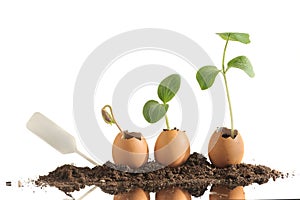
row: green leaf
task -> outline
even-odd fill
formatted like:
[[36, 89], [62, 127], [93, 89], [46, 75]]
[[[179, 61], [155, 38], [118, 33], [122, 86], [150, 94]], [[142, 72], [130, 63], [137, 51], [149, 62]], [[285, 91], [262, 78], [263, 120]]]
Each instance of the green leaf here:
[[213, 66], [205, 66], [201, 68], [197, 71], [196, 78], [202, 90], [204, 90], [210, 88], [213, 84], [215, 80], [216, 77], [220, 71], [217, 67]]
[[160, 104], [156, 101], [154, 100], [150, 100], [146, 102], [143, 108], [143, 115], [146, 121], [150, 123], [154, 123], [158, 121], [165, 116], [166, 112], [167, 112], [169, 105], [167, 104]]
[[177, 74], [173, 74], [167, 77], [163, 80], [161, 82], [158, 88], [158, 90], [157, 92], [159, 97], [162, 101], [162, 102], [166, 103], [170, 101], [175, 95], [178, 91], [180, 87], [181, 79], [179, 75]]
[[228, 62], [227, 66], [228, 66], [226, 70], [227, 71], [232, 67], [241, 69], [242, 70], [250, 77], [251, 77], [251, 78], [255, 76], [255, 73], [254, 73], [252, 65], [248, 58], [245, 56], [239, 56], [235, 58], [234, 58]]
[[223, 33], [217, 33], [222, 39], [227, 40], [229, 36], [229, 40], [234, 41], [236, 41], [246, 44], [250, 43], [249, 34], [245, 33], [236, 33], [230, 32], [227, 32]]

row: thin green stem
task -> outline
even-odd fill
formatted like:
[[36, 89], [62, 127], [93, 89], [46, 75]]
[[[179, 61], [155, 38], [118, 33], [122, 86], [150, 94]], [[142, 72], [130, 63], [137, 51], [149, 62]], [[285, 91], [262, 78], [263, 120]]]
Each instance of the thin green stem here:
[[120, 131], [122, 134], [123, 132], [123, 131], [115, 119], [112, 109], [113, 108], [109, 105], [105, 105], [102, 109], [104, 109], [109, 108], [112, 118], [114, 122]]
[[170, 130], [169, 122], [168, 119], [167, 114], [165, 114], [165, 118], [167, 129]]
[[227, 79], [225, 73], [222, 73], [224, 78], [225, 85], [227, 97], [230, 114], [231, 124], [231, 137], [234, 138], [234, 129], [233, 116], [232, 107], [230, 98], [228, 86]]
[[226, 75], [227, 70], [225, 70], [225, 58], [227, 47], [229, 40], [230, 36], [230, 32], [226, 41], [226, 42], [223, 53], [222, 64], [222, 72], [225, 84], [227, 97], [230, 114], [231, 124], [231, 137], [234, 138], [234, 128], [233, 115], [231, 102], [230, 97]]
[[227, 47], [229, 40], [230, 34], [229, 32], [228, 38], [227, 38], [225, 46], [223, 51], [222, 64], [222, 70], [225, 75], [226, 71], [225, 73], [225, 67], [224, 62], [225, 64], [225, 58]]
[[[165, 120], [166, 124], [168, 130], [170, 130], [169, 122], [168, 117], [166, 112], [165, 116]], [[163, 103], [165, 108], [166, 108], [167, 104], [165, 102]]]

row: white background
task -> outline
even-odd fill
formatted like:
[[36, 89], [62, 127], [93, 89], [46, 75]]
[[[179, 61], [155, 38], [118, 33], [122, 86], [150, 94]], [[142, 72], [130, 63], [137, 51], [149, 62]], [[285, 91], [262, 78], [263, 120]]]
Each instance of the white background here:
[[[216, 65], [220, 66], [224, 41], [213, 33], [229, 31], [248, 32], [252, 42], [248, 45], [230, 43], [227, 57], [231, 58], [241, 54], [247, 55], [253, 64], [256, 75], [252, 80], [239, 70], [231, 70], [229, 74], [229, 82], [236, 128], [240, 130], [245, 142], [245, 162], [267, 165], [283, 171], [299, 171], [300, 167], [298, 160], [299, 142], [299, 123], [300, 103], [299, 89], [300, 55], [299, 22], [300, 16], [297, 1], [261, 1], [257, 4], [252, 1], [204, 1], [157, 1], [111, 1], [107, 2], [91, 1], [52, 1], [47, 3], [40, 1], [0, 1], [0, 125], [1, 129], [0, 148], [1, 163], [0, 172], [0, 190], [5, 191], [5, 181], [30, 178], [46, 173], [65, 163], [74, 163], [80, 166], [91, 165], [76, 155], [61, 155], [27, 130], [24, 124], [36, 110], [43, 113], [77, 138], [77, 134], [73, 119], [73, 92], [75, 80], [82, 64], [89, 54], [104, 41], [120, 33], [140, 28], [160, 28], [172, 30], [185, 35], [200, 44], [209, 55]], [[194, 144], [192, 151], [199, 151]], [[84, 151], [78, 139], [78, 147]], [[229, 126], [229, 118], [224, 124]]]

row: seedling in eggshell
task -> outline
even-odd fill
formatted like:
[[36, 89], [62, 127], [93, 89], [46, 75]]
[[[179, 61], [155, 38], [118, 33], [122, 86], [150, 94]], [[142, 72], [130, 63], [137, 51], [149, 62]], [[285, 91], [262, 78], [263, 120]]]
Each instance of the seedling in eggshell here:
[[169, 106], [168, 102], [175, 96], [178, 91], [180, 87], [181, 79], [178, 74], [172, 74], [161, 81], [158, 87], [157, 93], [159, 98], [161, 102], [154, 100], [150, 100], [146, 102], [143, 108], [143, 113], [145, 120], [151, 123], [155, 123], [164, 117], [167, 128], [162, 131], [158, 137], [155, 144], [154, 150], [154, 154], [156, 161], [166, 166], [174, 167], [182, 165], [188, 158], [190, 154], [190, 145], [189, 140], [185, 132], [175, 128], [170, 131], [169, 119], [168, 121], [167, 113]]
[[220, 37], [226, 41], [225, 46], [223, 51], [222, 62], [222, 66], [220, 70], [215, 66], [205, 66], [199, 69], [196, 75], [196, 78], [202, 90], [205, 90], [211, 87], [213, 84], [217, 75], [221, 73], [223, 77], [225, 85], [228, 104], [229, 108], [231, 124], [231, 137], [233, 138], [235, 137], [234, 130], [234, 125], [232, 108], [230, 96], [228, 86], [227, 76], [227, 72], [232, 68], [237, 68], [242, 70], [251, 78], [255, 76], [252, 65], [249, 60], [246, 56], [238, 56], [234, 58], [228, 62], [225, 68], [225, 60], [226, 52], [229, 41], [237, 41], [246, 44], [250, 43], [249, 34], [245, 33], [239, 33], [228, 32], [224, 33], [217, 33]]
[[[148, 160], [149, 156], [148, 151], [149, 153], [148, 145], [145, 138], [143, 137], [141, 133], [137, 132], [133, 132], [123, 131], [119, 125], [116, 121], [113, 113], [111, 105], [105, 105], [101, 111], [103, 120], [109, 125], [115, 124], [118, 128], [120, 132], [118, 134], [115, 138], [113, 143], [112, 150], [112, 154], [114, 162], [118, 164], [126, 165], [132, 168], [138, 168], [145, 164]], [[109, 109], [110, 113], [105, 109]]]

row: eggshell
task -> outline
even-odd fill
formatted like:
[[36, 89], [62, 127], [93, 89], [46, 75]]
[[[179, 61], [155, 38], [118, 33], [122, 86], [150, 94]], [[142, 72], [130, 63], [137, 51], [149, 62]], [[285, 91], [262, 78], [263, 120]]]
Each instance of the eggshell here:
[[150, 200], [150, 196], [148, 192], [143, 191], [143, 190], [139, 188], [134, 190], [133, 190], [127, 193], [115, 195], [114, 198], [114, 200]]
[[119, 133], [116, 137], [113, 143], [112, 152], [113, 159], [116, 164], [120, 164], [127, 165], [132, 168], [136, 168], [140, 167], [148, 161], [149, 154], [147, 153], [149, 152], [148, 145], [144, 137], [142, 137], [140, 141], [139, 139], [133, 137], [133, 138], [128, 139], [122, 138], [123, 133]]
[[191, 195], [186, 191], [182, 189], [178, 188], [171, 188], [169, 189], [165, 189], [160, 191], [156, 193], [156, 200], [191, 200]]
[[190, 145], [189, 140], [185, 132], [177, 130], [169, 130], [167, 131], [163, 131], [158, 137], [155, 144], [154, 153], [156, 161], [157, 161], [163, 165], [166, 166], [174, 167], [179, 166], [186, 162], [186, 161], [189, 157], [190, 153]]
[[234, 139], [230, 137], [224, 137], [221, 135], [225, 134], [229, 135], [231, 130], [224, 127], [221, 128], [218, 128], [213, 134], [210, 139], [208, 147], [208, 153], [210, 161], [217, 167], [221, 168], [226, 167], [233, 164], [237, 164], [241, 163], [244, 153], [244, 145], [243, 140], [240, 133], [238, 133], [236, 129], [237, 134]]
[[241, 199], [239, 200], [245, 199], [245, 193], [242, 186], [238, 186], [233, 189], [229, 189], [225, 187], [227, 186], [212, 186], [211, 192], [209, 196], [209, 199], [212, 200], [217, 200], [234, 199]]

